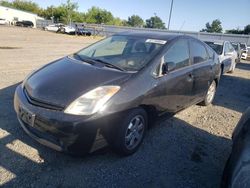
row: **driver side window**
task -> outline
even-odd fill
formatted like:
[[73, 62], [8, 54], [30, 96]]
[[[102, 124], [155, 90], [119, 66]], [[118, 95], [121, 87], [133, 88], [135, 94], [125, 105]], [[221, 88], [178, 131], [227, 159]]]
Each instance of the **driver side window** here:
[[170, 63], [175, 65], [175, 70], [178, 69], [185, 67], [189, 65], [189, 51], [188, 40], [184, 39], [180, 39], [174, 43], [168, 50], [164, 56], [164, 63], [169, 64], [171, 64]]

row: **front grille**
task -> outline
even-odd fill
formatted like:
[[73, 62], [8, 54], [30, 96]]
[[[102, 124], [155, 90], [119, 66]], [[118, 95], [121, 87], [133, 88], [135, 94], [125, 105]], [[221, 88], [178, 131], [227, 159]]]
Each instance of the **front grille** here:
[[24, 93], [29, 103], [33, 104], [33, 105], [49, 109], [54, 110], [61, 111], [65, 108], [64, 107], [57, 105], [49, 103], [36, 99], [29, 95], [29, 94], [25, 88], [24, 89]]
[[[59, 145], [60, 145], [60, 140], [52, 135], [46, 132], [42, 131], [41, 130], [34, 127], [30, 126], [21, 120], [26, 129], [32, 134], [39, 138], [44, 139], [54, 144]], [[36, 126], [35, 123], [34, 126]]]

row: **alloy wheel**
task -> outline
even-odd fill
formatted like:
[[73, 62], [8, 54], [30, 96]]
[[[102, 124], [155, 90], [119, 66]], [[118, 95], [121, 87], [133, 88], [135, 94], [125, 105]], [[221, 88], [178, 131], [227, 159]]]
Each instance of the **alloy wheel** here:
[[135, 148], [141, 141], [142, 140], [145, 127], [145, 121], [143, 117], [144, 116], [138, 115], [131, 119], [131, 120], [128, 125], [128, 127], [126, 131], [125, 138], [125, 147], [129, 150], [131, 150]]

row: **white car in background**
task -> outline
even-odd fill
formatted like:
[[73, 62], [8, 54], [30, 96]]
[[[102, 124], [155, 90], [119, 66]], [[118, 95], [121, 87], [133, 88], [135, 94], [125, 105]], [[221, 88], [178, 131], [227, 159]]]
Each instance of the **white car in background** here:
[[237, 53], [232, 45], [229, 41], [224, 41], [216, 40], [216, 41], [211, 40], [209, 41], [203, 41], [208, 45], [218, 54], [221, 65], [222, 74], [225, 73], [230, 72], [228, 73], [233, 73], [235, 69], [238, 57]]
[[242, 49], [241, 59], [247, 60], [247, 57], [250, 57], [250, 47], [247, 47]]
[[0, 18], [0, 25], [6, 25], [10, 23], [5, 19], [1, 18]]
[[61, 33], [72, 34], [74, 34], [76, 30], [75, 27], [67, 25], [68, 26], [61, 27], [60, 30]]
[[250, 46], [248, 47], [247, 48], [248, 52], [247, 53], [247, 58], [250, 58]]
[[52, 24], [45, 27], [44, 28], [45, 31], [51, 31], [58, 32], [60, 28], [64, 27], [64, 24], [58, 23], [56, 24]]
[[247, 59], [247, 55], [249, 50], [246, 44], [247, 43], [240, 43], [241, 53], [241, 59], [247, 60], [245, 59]]

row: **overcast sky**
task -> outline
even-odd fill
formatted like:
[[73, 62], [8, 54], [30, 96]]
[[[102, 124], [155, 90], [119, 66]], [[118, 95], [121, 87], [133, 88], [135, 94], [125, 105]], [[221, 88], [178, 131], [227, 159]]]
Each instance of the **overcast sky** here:
[[[224, 30], [231, 29], [239, 27], [241, 30], [248, 24], [250, 24], [250, 0], [174, 0], [174, 4], [170, 29], [175, 30], [179, 30], [198, 31], [205, 27], [205, 22], [210, 22], [215, 19], [220, 19]], [[127, 19], [131, 15], [136, 14], [140, 16], [144, 19], [146, 19], [152, 16], [156, 13], [165, 22], [167, 27], [171, 0], [77, 0], [73, 1], [78, 3], [79, 7], [78, 11], [82, 11], [83, 12], [87, 11], [90, 7], [95, 6], [111, 11], [114, 16], [119, 17], [123, 19]], [[66, 2], [66, 0], [32, 0], [37, 3], [44, 8], [48, 6], [52, 5], [56, 6]]]

